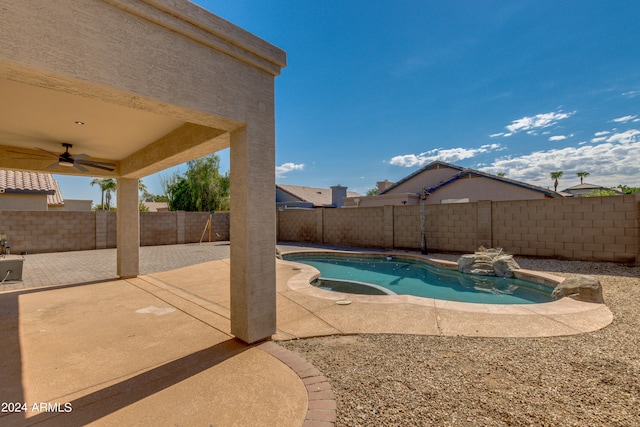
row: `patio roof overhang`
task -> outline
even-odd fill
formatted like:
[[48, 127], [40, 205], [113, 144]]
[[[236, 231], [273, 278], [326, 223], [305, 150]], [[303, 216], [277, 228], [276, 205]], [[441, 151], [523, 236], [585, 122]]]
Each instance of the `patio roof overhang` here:
[[[249, 292], [247, 288], [255, 275], [275, 286], [275, 240], [273, 203], [275, 148], [274, 79], [286, 64], [285, 52], [232, 24], [185, 0], [62, 0], [35, 4], [18, 0], [6, 0], [0, 18], [0, 168], [66, 174], [118, 178], [118, 275], [125, 277], [138, 274], [138, 246], [137, 179], [198, 157], [231, 147], [232, 234], [237, 240], [232, 280], [238, 282], [238, 298], [243, 299], [236, 307], [245, 318], [236, 323], [239, 338], [249, 342], [266, 337], [265, 331], [241, 331], [261, 315], [249, 311], [260, 308], [260, 292]], [[42, 152], [64, 153], [63, 143], [72, 144], [71, 154], [87, 154], [92, 161], [113, 163], [113, 171], [88, 167], [88, 172], [60, 165], [48, 168], [57, 159]], [[273, 319], [266, 328], [275, 329], [275, 308], [266, 310]], [[266, 291], [273, 300], [275, 305], [274, 289]], [[256, 304], [245, 300], [255, 294]]]

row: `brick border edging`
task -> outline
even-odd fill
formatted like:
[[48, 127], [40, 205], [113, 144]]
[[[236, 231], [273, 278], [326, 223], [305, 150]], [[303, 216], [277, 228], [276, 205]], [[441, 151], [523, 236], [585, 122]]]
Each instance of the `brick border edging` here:
[[288, 366], [299, 376], [306, 388], [308, 396], [308, 408], [303, 427], [335, 427], [337, 406], [335, 396], [327, 379], [320, 371], [302, 357], [291, 351], [278, 345], [272, 341], [267, 341], [256, 346], [279, 360]]

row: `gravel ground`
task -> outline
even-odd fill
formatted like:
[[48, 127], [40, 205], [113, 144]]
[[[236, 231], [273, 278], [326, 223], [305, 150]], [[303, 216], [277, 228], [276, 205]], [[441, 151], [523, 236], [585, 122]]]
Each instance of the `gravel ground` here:
[[[377, 335], [333, 336], [280, 343], [303, 356], [327, 376], [336, 395], [338, 426], [640, 426], [640, 268], [613, 264], [517, 258], [521, 267], [555, 274], [566, 277], [583, 274], [596, 276], [603, 286], [605, 302], [615, 315], [613, 323], [602, 330], [577, 336], [541, 338], [491, 338], [396, 335]], [[456, 255], [433, 255], [437, 258], [456, 260]]]

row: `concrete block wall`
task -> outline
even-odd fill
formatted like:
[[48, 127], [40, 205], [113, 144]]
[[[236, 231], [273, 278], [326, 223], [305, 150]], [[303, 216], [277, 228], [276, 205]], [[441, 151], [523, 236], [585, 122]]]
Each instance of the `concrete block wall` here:
[[468, 252], [475, 251], [478, 247], [478, 203], [461, 203], [454, 204], [427, 205], [426, 215], [427, 247], [428, 251], [463, 252]]
[[385, 248], [385, 236], [384, 207], [369, 207], [371, 208], [343, 209], [325, 209], [323, 217], [324, 221], [323, 230], [323, 240], [325, 244], [339, 246], [351, 246], [381, 248]]
[[[39, 253], [116, 248], [116, 213], [104, 211], [84, 212], [60, 211], [0, 211], [0, 234], [6, 234], [13, 254]], [[140, 212], [140, 242], [142, 246], [198, 242], [209, 217], [209, 213], [185, 212]], [[214, 215], [213, 224], [212, 241], [229, 240], [229, 212], [219, 212]], [[209, 241], [207, 232], [203, 241]]]
[[[415, 206], [405, 206], [394, 206], [393, 240], [395, 248], [412, 249], [417, 249], [421, 248], [421, 241], [420, 208]], [[425, 218], [430, 207], [426, 205]]]
[[[184, 212], [184, 243], [199, 242], [202, 236], [209, 219], [209, 213], [203, 212]], [[230, 218], [229, 211], [217, 212], [213, 215], [212, 222], [211, 241], [229, 240]], [[203, 242], [208, 242], [209, 235], [208, 231], [204, 233]]]
[[[486, 247], [502, 247], [509, 253], [518, 255], [615, 262], [640, 265], [640, 194], [609, 197], [552, 199], [515, 201], [482, 201], [475, 203], [427, 205], [425, 214], [427, 251], [472, 252], [482, 245]], [[321, 243], [330, 245], [380, 248], [421, 249], [420, 205], [340, 209], [288, 210], [278, 212], [278, 239], [282, 241]]]
[[37, 211], [0, 211], [0, 234], [6, 234], [12, 253], [56, 252], [63, 251], [96, 249], [96, 224], [94, 212], [59, 212]]
[[494, 245], [503, 247], [507, 252], [533, 256], [554, 257], [570, 259], [593, 260], [627, 263], [637, 262], [639, 241], [638, 232], [640, 197], [631, 195], [624, 196], [539, 200], [512, 202], [493, 202], [492, 229], [494, 237]]
[[278, 211], [277, 222], [278, 228], [277, 239], [283, 241], [290, 241], [319, 244], [323, 243], [323, 215], [324, 209], [288, 209], [283, 211]]
[[178, 227], [176, 219], [178, 212], [140, 212], [140, 246], [148, 246], [170, 244], [178, 244]]

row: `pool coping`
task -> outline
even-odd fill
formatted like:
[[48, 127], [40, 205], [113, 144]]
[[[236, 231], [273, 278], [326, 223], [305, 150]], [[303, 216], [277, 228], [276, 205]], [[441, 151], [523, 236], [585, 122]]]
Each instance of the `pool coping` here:
[[[571, 335], [594, 331], [607, 326], [613, 321], [613, 315], [607, 306], [603, 304], [581, 301], [566, 297], [550, 302], [531, 304], [492, 304], [449, 301], [408, 295], [363, 295], [329, 291], [317, 288], [309, 284], [320, 275], [318, 270], [308, 265], [286, 260], [278, 260], [298, 272], [286, 282], [288, 289], [302, 295], [336, 303], [343, 301], [354, 304], [377, 304], [381, 305], [396, 304], [406, 304], [423, 307], [427, 310], [435, 310], [436, 320], [443, 316], [455, 316], [456, 312], [460, 314], [460, 319], [477, 316], [476, 321], [489, 324], [494, 323], [500, 315], [504, 321], [508, 317], [509, 327], [503, 332], [496, 333], [492, 328], [488, 328], [486, 334], [472, 326], [468, 335], [481, 336], [548, 336]], [[367, 251], [361, 252], [326, 249], [299, 249], [283, 250], [282, 255], [302, 253], [347, 254], [354, 256], [394, 256], [424, 261], [436, 266], [449, 269], [457, 269], [457, 262], [441, 260], [421, 255], [398, 252]], [[514, 272], [516, 277], [552, 286], [560, 283], [566, 278], [530, 270], [522, 269]], [[533, 320], [533, 316], [541, 316], [548, 320], [562, 324], [567, 327], [558, 330], [541, 331], [539, 327], [528, 324]], [[465, 328], [455, 328], [455, 335], [467, 335]], [[453, 334], [440, 331], [441, 336]]]

